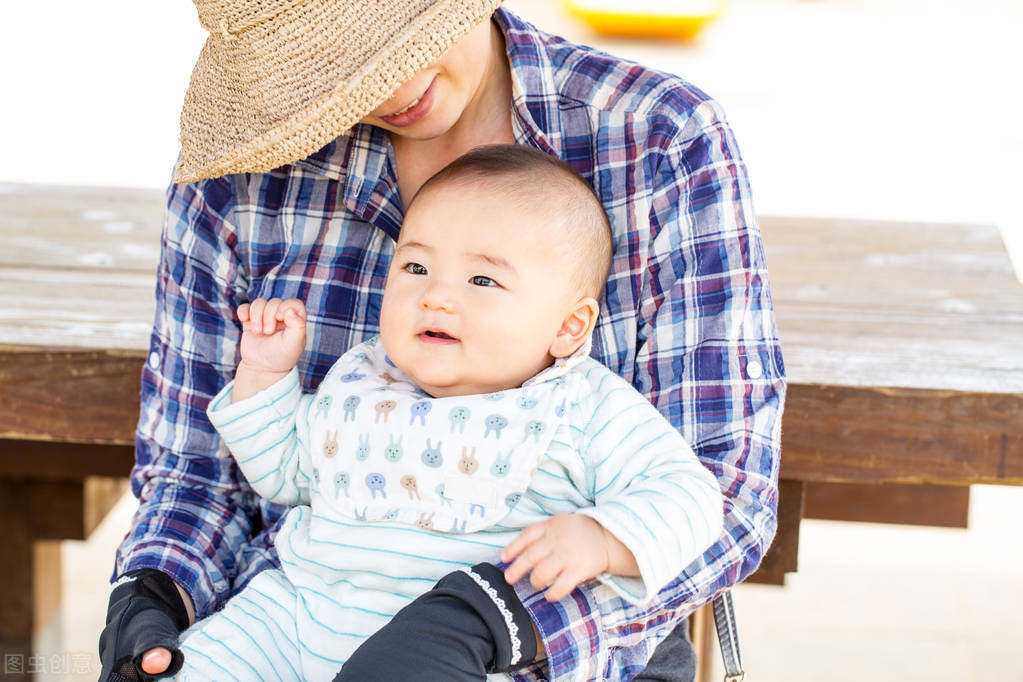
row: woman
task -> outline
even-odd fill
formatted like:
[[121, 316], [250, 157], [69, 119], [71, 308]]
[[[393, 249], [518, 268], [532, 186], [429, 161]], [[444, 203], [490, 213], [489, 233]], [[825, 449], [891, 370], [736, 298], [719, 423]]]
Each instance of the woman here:
[[540, 635], [539, 661], [515, 673], [525, 679], [692, 679], [692, 652], [676, 624], [717, 591], [754, 571], [776, 527], [776, 485], [784, 384], [763, 255], [744, 170], [730, 130], [717, 104], [684, 81], [545, 35], [490, 0], [282, 3], [269, 7], [240, 0], [196, 0], [201, 21], [211, 34], [194, 72], [182, 117], [182, 153], [168, 198], [151, 354], [145, 368], [133, 485], [141, 506], [118, 555], [116, 584], [101, 647], [105, 679], [126, 661], [128, 679], [167, 671], [181, 626], [208, 614], [261, 570], [275, 565], [274, 527], [284, 510], [257, 502], [205, 419], [205, 404], [231, 376], [240, 331], [232, 310], [251, 297], [302, 297], [313, 322], [302, 372], [305, 389], [313, 389], [340, 352], [376, 332], [383, 281], [405, 205], [427, 178], [465, 151], [482, 144], [509, 142], [529, 145], [566, 160], [592, 184], [607, 211], [615, 233], [615, 255], [594, 340], [594, 356], [630, 381], [673, 422], [717, 478], [726, 497], [724, 536], [647, 609], [628, 608], [598, 587], [584, 588], [551, 605], [525, 580], [514, 588]]

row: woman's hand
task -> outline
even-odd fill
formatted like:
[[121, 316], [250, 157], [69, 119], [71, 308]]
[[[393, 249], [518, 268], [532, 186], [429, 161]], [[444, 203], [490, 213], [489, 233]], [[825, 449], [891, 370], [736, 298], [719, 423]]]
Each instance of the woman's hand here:
[[140, 666], [145, 673], [152, 675], [158, 675], [166, 671], [170, 666], [172, 659], [171, 652], [167, 649], [163, 647], [157, 647], [146, 652], [142, 657]]
[[183, 663], [183, 655], [178, 647], [179, 633], [194, 622], [194, 612], [190, 596], [168, 576], [152, 568], [130, 570], [116, 582], [110, 596], [107, 614], [107, 623], [100, 636], [99, 647], [102, 668], [99, 678], [100, 682], [130, 679], [148, 679], [142, 674], [154, 676], [175, 675]]

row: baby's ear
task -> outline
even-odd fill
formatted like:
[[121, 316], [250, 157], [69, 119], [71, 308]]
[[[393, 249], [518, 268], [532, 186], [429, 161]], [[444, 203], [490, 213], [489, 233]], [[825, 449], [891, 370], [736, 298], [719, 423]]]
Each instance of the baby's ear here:
[[586, 340], [594, 328], [599, 311], [599, 305], [593, 297], [584, 297], [577, 301], [566, 316], [549, 350], [550, 354], [554, 357], [568, 357], [578, 349]]

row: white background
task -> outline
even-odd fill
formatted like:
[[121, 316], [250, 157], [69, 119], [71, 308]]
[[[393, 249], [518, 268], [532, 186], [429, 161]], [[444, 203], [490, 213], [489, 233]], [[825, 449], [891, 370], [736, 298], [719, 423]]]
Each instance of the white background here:
[[[1002, 0], [733, 0], [696, 45], [601, 39], [567, 17], [554, 0], [508, 0], [508, 6], [548, 30], [681, 75], [719, 99], [728, 111], [750, 169], [760, 213], [988, 222], [998, 224], [1016, 253], [1023, 241], [1023, 220], [1016, 204], [1023, 151], [1023, 97], [1019, 67], [1023, 62], [1023, 3]], [[1, 181], [163, 187], [177, 151], [177, 116], [192, 65], [205, 37], [187, 0], [82, 2], [71, 0], [6, 3], [0, 27], [0, 61], [3, 65]]]
[[[989, 0], [731, 0], [722, 18], [694, 45], [603, 40], [567, 18], [552, 0], [508, 0], [508, 5], [546, 29], [682, 75], [718, 98], [727, 110], [750, 168], [758, 210], [763, 214], [834, 216], [997, 223], [1022, 264], [1023, 223], [1018, 205], [1023, 140], [1020, 74], [1023, 3]], [[760, 682], [811, 680], [1023, 680], [1023, 665], [1015, 651], [1023, 631], [1019, 594], [1023, 594], [1022, 489], [974, 487], [970, 531], [804, 521], [799, 569], [786, 588], [740, 587], [738, 606], [748, 668]], [[5, 2], [0, 31], [3, 94], [0, 98], [0, 181], [154, 187], [165, 185], [177, 151], [177, 116], [192, 64], [204, 38], [188, 0], [130, 0]], [[94, 653], [103, 613], [112, 552], [126, 528], [134, 503], [125, 499], [87, 543], [64, 542], [66, 592], [60, 618], [43, 638], [52, 651]]]

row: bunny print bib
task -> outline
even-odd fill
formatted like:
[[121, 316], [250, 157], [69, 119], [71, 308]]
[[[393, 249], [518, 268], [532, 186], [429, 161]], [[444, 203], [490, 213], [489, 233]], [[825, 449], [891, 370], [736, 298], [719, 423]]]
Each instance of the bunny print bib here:
[[497, 524], [519, 501], [564, 417], [567, 397], [579, 377], [568, 370], [587, 356], [583, 352], [557, 362], [519, 388], [488, 394], [432, 399], [412, 383], [388, 358], [377, 336], [345, 352], [325, 378], [308, 410], [309, 446], [313, 456], [313, 504], [323, 503], [338, 515], [355, 520], [407, 524], [440, 532], [469, 533]]

